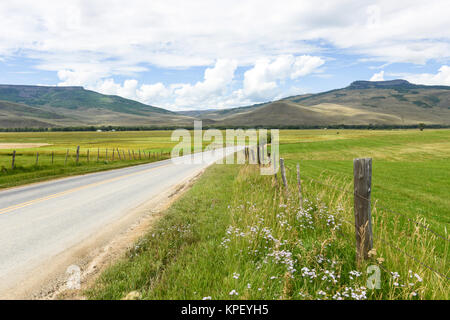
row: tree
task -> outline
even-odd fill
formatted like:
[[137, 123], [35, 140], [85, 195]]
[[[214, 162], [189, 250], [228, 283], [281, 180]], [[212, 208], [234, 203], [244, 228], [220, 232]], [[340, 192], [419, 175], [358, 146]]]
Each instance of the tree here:
[[419, 123], [419, 127], [420, 131], [423, 131], [425, 127], [425, 124], [423, 123]]

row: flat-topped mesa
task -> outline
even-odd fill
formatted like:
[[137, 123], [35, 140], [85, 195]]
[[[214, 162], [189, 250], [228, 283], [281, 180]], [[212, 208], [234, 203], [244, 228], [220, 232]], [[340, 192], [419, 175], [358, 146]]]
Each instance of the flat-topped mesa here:
[[397, 80], [381, 81], [355, 81], [350, 84], [351, 85], [346, 88], [351, 89], [362, 89], [383, 88], [402, 87], [404, 88], [409, 87], [411, 88], [416, 86], [417, 85], [412, 84], [406, 80], [400, 79], [395, 79]]

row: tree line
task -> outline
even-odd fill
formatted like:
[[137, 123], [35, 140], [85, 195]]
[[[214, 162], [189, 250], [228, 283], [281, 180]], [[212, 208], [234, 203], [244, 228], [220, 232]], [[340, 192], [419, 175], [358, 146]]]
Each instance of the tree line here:
[[[404, 125], [386, 124], [351, 125], [346, 125], [342, 124], [338, 125], [294, 125], [272, 126], [259, 125], [253, 126], [233, 126], [211, 125], [203, 126], [203, 129], [218, 129], [222, 130], [229, 129], [249, 129], [253, 128], [258, 129], [357, 129], [380, 130], [405, 129], [429, 129], [450, 128], [450, 125], [440, 124], [429, 124], [419, 123], [417, 124]], [[184, 129], [193, 130], [195, 126], [73, 126], [69, 127], [62, 127], [40, 128], [27, 127], [19, 128], [0, 128], [0, 132], [60, 132], [83, 131], [144, 131], [167, 130]]]

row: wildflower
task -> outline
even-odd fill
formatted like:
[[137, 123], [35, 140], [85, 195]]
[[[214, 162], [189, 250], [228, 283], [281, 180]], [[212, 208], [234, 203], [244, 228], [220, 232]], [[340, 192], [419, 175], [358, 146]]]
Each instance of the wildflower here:
[[211, 296], [206, 296], [208, 297], [203, 297], [202, 301], [203, 300], [211, 300], [212, 299]]
[[236, 273], [233, 273], [233, 278], [235, 279], [239, 279], [240, 274]]
[[417, 279], [418, 282], [422, 282], [424, 280], [416, 273], [414, 273], [414, 275]]
[[230, 295], [236, 295], [237, 297], [238, 293], [237, 291], [233, 289], [229, 294]]

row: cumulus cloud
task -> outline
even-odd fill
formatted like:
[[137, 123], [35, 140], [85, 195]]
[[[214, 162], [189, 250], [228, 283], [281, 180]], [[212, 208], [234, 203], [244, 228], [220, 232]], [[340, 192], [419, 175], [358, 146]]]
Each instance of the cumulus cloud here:
[[233, 90], [237, 61], [228, 59], [218, 59], [213, 66], [205, 69], [203, 79], [194, 84], [186, 83], [171, 84], [167, 86], [160, 82], [152, 84], [141, 84], [135, 79], [127, 79], [122, 83], [118, 83], [112, 78], [96, 78], [97, 72], [92, 75], [66, 70], [57, 73], [62, 81], [59, 85], [77, 85], [85, 80], [89, 83], [86, 87], [104, 94], [115, 95], [137, 100], [144, 103], [163, 107], [173, 110], [212, 108], [222, 108], [242, 105], [265, 101], [280, 97], [282, 93], [301, 93], [294, 87], [289, 88], [285, 91], [281, 91], [278, 84], [287, 79], [295, 79], [317, 71], [325, 62], [322, 58], [313, 56], [303, 56], [295, 57], [291, 55], [283, 55], [272, 60], [266, 59], [258, 60], [244, 75], [243, 88]]
[[193, 85], [188, 83], [182, 84], [174, 84], [167, 86], [160, 82], [152, 84], [143, 84], [139, 85], [138, 81], [134, 79], [125, 80], [123, 84], [117, 83], [111, 78], [98, 80], [87, 88], [95, 90], [104, 94], [117, 95], [127, 98], [137, 100], [147, 104], [151, 104], [165, 107], [174, 110], [196, 107], [196, 108], [215, 107], [213, 108], [228, 106], [227, 102], [231, 92], [231, 86], [237, 66], [236, 61], [232, 60], [221, 59], [216, 62], [214, 66], [205, 70], [203, 81], [199, 81]]
[[374, 74], [370, 79], [370, 81], [384, 81], [384, 72], [383, 70], [379, 72]]
[[189, 84], [182, 84], [174, 90], [175, 97], [175, 105], [181, 105], [192, 106], [202, 104], [215, 103], [215, 97], [226, 95], [234, 78], [234, 74], [237, 67], [237, 61], [222, 59], [217, 61], [213, 68], [207, 68], [204, 73], [204, 80], [200, 81], [193, 85]]
[[258, 60], [253, 68], [245, 72], [244, 76], [243, 89], [238, 93], [255, 101], [263, 101], [269, 99], [274, 98], [279, 91], [278, 82], [287, 79], [296, 79], [314, 72], [326, 62], [322, 58], [315, 56], [304, 55], [297, 57], [290, 55], [283, 55], [272, 61], [266, 59]]
[[448, 16], [450, 1], [424, 0], [373, 0], [368, 6], [365, 1], [331, 0], [320, 6], [308, 0], [281, 0], [277, 2], [268, 0], [226, 1], [199, 0], [194, 3], [178, 0], [155, 0], [151, 1], [131, 0], [125, 2], [117, 0], [74, 1], [70, 4], [48, 0], [18, 0], [0, 2], [0, 30], [9, 30], [0, 35], [0, 56], [17, 55], [17, 48], [21, 48], [21, 54], [46, 60], [46, 64], [51, 65], [54, 59], [63, 59], [70, 65], [72, 55], [85, 54], [94, 63], [111, 59], [118, 62], [127, 61], [128, 65], [147, 63], [165, 67], [209, 66], [218, 58], [236, 59], [240, 65], [253, 63], [257, 57], [273, 57], [285, 54], [300, 54], [319, 52], [329, 45], [355, 53], [363, 53], [375, 59], [420, 63], [431, 59], [448, 58], [450, 30]]
[[[0, 61], [16, 58], [26, 58], [35, 63], [35, 69], [57, 72], [61, 85], [80, 85], [138, 99], [147, 103], [161, 102], [165, 106], [179, 107], [186, 106], [222, 107], [271, 99], [280, 95], [280, 83], [317, 72], [323, 64], [326, 53], [344, 53], [383, 63], [401, 62], [423, 64], [433, 59], [445, 63], [450, 59], [450, 23], [448, 16], [450, 1], [432, 0], [374, 0], [369, 2], [353, 0], [330, 0], [320, 6], [310, 0], [245, 0], [214, 1], [210, 0], [187, 1], [175, 0], [127, 0], [100, 0], [92, 1], [76, 0], [69, 2], [46, 0], [0, 1], [0, 30], [8, 31], [0, 33]], [[203, 80], [189, 84], [137, 83], [135, 75], [155, 66], [159, 68], [178, 68], [207, 67]], [[251, 68], [246, 72], [240, 89], [232, 89], [237, 67]], [[444, 73], [440, 75], [421, 75], [420, 81], [448, 81]], [[116, 76], [129, 79], [121, 84], [113, 81]]]
[[425, 73], [419, 74], [411, 74], [403, 75], [403, 78], [411, 82], [416, 84], [435, 85], [445, 85], [450, 86], [450, 66], [446, 65], [442, 65], [436, 74]]

